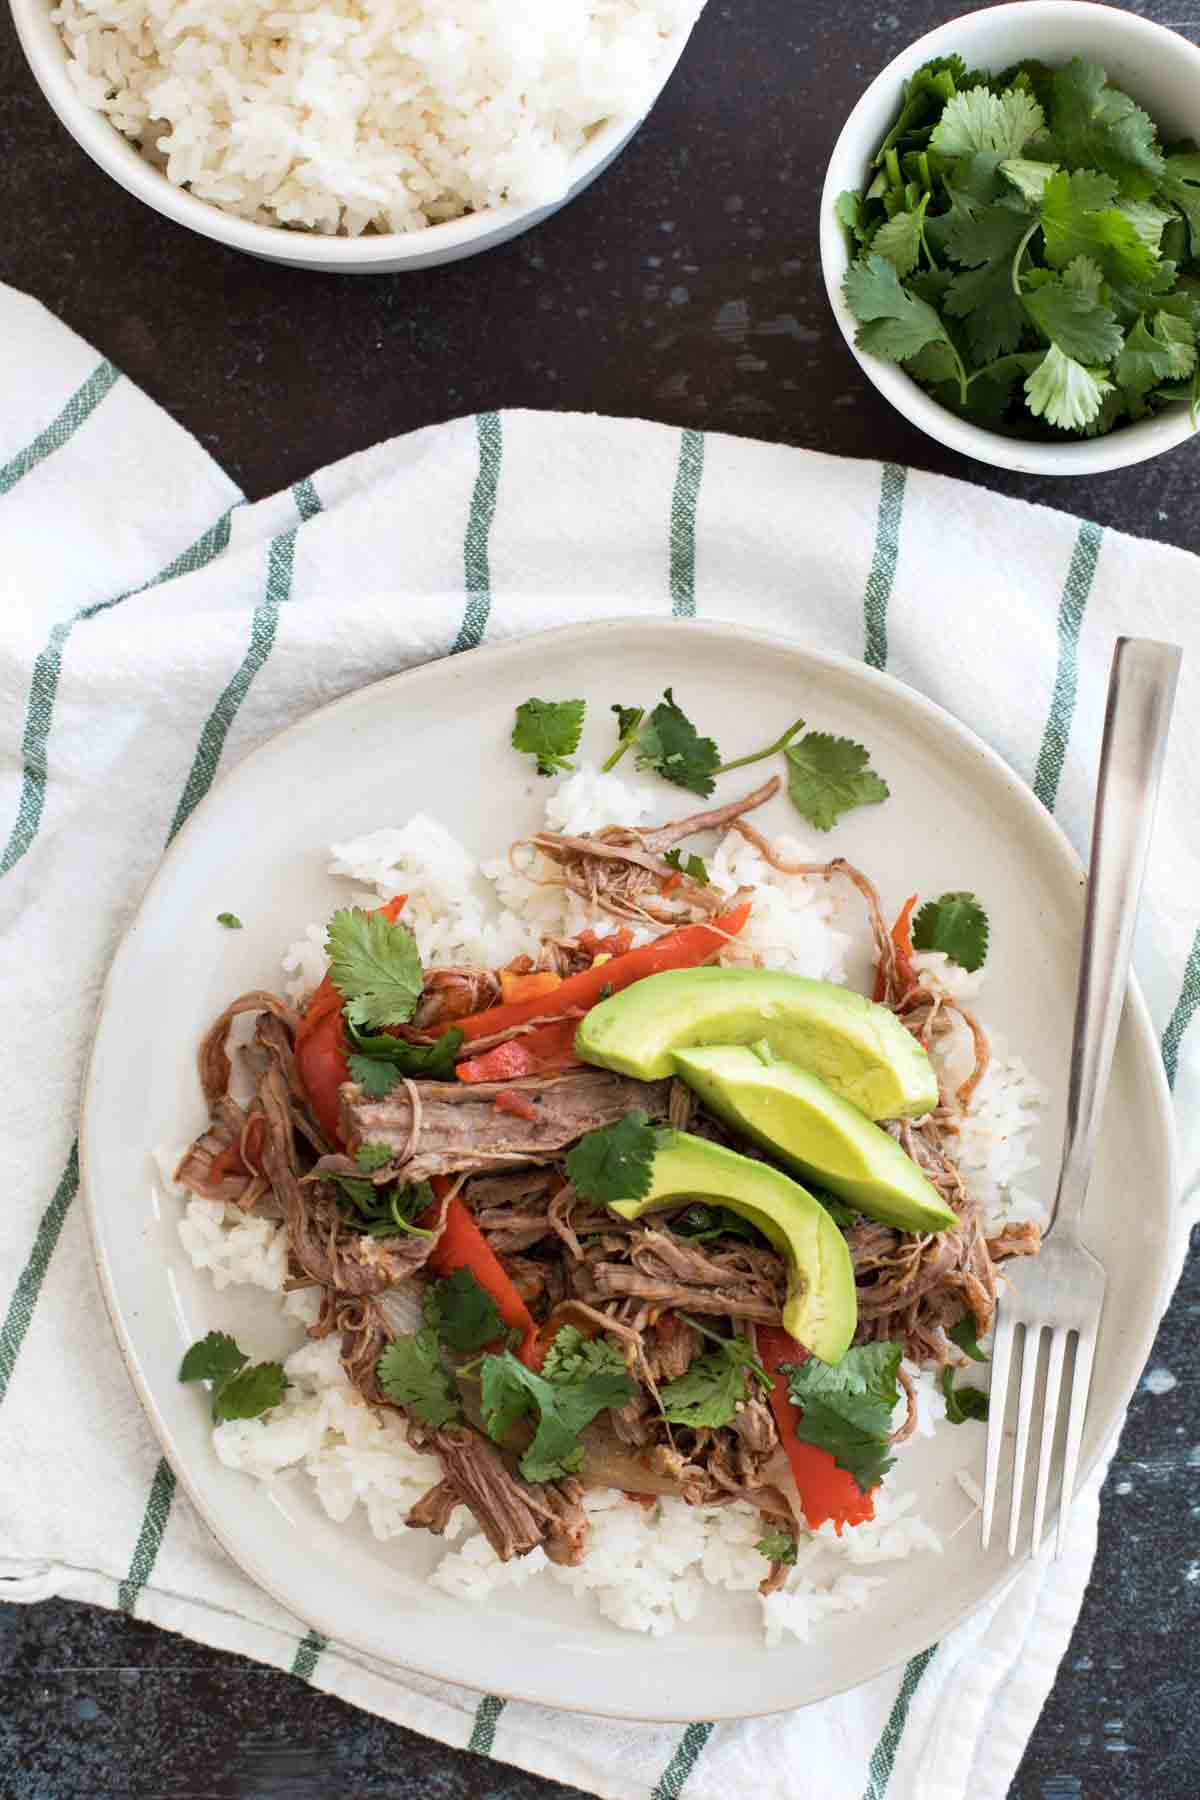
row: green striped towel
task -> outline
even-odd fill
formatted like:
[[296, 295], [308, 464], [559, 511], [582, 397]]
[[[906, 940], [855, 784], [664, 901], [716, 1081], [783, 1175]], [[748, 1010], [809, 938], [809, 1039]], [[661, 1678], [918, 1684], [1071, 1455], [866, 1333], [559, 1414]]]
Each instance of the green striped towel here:
[[1113, 635], [1124, 628], [1181, 641], [1189, 650], [1136, 959], [1179, 1102], [1189, 1189], [1200, 1164], [1200, 1028], [1188, 1030], [1200, 993], [1200, 846], [1192, 784], [1200, 726], [1200, 585], [1192, 558], [941, 478], [637, 422], [523, 413], [482, 415], [381, 445], [253, 506], [172, 420], [31, 301], [0, 289], [0, 536], [6, 602], [0, 613], [0, 922], [7, 1017], [20, 1036], [6, 1063], [8, 1176], [0, 1251], [0, 1597], [30, 1601], [57, 1594], [116, 1608], [276, 1666], [409, 1727], [619, 1800], [810, 1797], [814, 1800], [1001, 1800], [1075, 1622], [1096, 1544], [1097, 1485], [1078, 1503], [1066, 1561], [1027, 1568], [1001, 1598], [902, 1669], [817, 1708], [740, 1725], [626, 1726], [485, 1698], [385, 1667], [309, 1633], [229, 1564], [177, 1492], [128, 1386], [94, 1281], [77, 1194], [75, 1103], [101, 975], [163, 848], [223, 768], [315, 706], [393, 670], [554, 623], [637, 612], [747, 621], [887, 668], [958, 713], [990, 740], [1084, 844]]

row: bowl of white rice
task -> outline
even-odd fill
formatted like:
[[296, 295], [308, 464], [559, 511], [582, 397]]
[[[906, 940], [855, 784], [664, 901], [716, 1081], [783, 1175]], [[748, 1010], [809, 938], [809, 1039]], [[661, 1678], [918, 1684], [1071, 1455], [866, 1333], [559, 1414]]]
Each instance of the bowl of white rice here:
[[10, 0], [18, 36], [45, 97], [75, 140], [110, 176], [161, 214], [206, 236], [268, 260], [331, 272], [394, 272], [456, 261], [508, 240], [556, 211], [613, 162], [651, 108], [681, 55], [704, 0], [282, 0]]

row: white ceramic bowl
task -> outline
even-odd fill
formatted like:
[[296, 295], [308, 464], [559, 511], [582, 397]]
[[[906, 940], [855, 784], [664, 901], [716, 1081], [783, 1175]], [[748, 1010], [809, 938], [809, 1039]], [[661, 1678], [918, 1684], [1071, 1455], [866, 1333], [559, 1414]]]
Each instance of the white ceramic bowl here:
[[682, 26], [664, 42], [661, 58], [654, 71], [654, 85], [640, 110], [613, 118], [598, 128], [577, 158], [567, 194], [544, 206], [502, 206], [416, 232], [338, 237], [245, 221], [169, 182], [106, 117], [82, 102], [70, 77], [66, 49], [50, 13], [54, 0], [9, 0], [17, 33], [35, 78], [60, 121], [91, 158], [128, 191], [166, 217], [212, 239], [269, 261], [332, 273], [389, 273], [427, 268], [464, 259], [513, 238], [554, 213], [585, 188], [617, 157], [649, 112], [672, 73], [690, 36], [691, 25]]
[[859, 351], [855, 344], [856, 323], [841, 292], [850, 252], [833, 207], [841, 191], [861, 189], [871, 160], [898, 113], [903, 81], [930, 58], [958, 53], [969, 66], [996, 72], [1033, 57], [1058, 66], [1078, 55], [1104, 66], [1112, 83], [1129, 92], [1156, 122], [1165, 138], [1200, 138], [1200, 50], [1175, 33], [1131, 13], [1079, 0], [1023, 0], [969, 13], [929, 33], [908, 47], [871, 83], [847, 119], [831, 156], [821, 201], [820, 250], [826, 286], [839, 327], [866, 376], [911, 423], [950, 448], [993, 466], [1046, 475], [1084, 475], [1131, 465], [1175, 447], [1191, 435], [1188, 407], [1182, 402], [1153, 417], [1119, 426], [1105, 437], [1051, 443], [1020, 440], [975, 426], [940, 406], [897, 365]]

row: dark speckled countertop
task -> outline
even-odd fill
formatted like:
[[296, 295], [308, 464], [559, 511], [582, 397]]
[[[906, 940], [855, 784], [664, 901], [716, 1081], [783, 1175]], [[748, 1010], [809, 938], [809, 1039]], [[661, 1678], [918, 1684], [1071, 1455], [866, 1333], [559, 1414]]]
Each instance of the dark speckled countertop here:
[[[911, 38], [963, 9], [931, 0], [879, 10], [856, 0], [711, 0], [681, 66], [646, 127], [613, 169], [563, 214], [483, 259], [417, 275], [337, 278], [257, 264], [162, 221], [102, 176], [59, 128], [26, 70], [7, 17], [0, 31], [0, 278], [31, 292], [109, 356], [195, 434], [253, 498], [378, 439], [458, 414], [498, 405], [601, 410], [915, 464], [1088, 515], [1108, 525], [1200, 550], [1200, 466], [1194, 446], [1131, 470], [1066, 484], [995, 472], [942, 451], [892, 412], [857, 371], [828, 314], [815, 251], [816, 206], [825, 160], [844, 115], [866, 81]], [[29, 1609], [0, 1605], [0, 1800], [566, 1800], [573, 1791], [434, 1745], [256, 1665], [79, 1605], [51, 1601]], [[1019, 1800], [1193, 1800], [1200, 1788], [1200, 1535], [1199, 1531], [1200, 1277], [1192, 1266], [1164, 1323], [1104, 1493], [1099, 1560], [1075, 1636], [1012, 1790]], [[1200, 0], [1154, 0], [1135, 9], [1200, 41]]]

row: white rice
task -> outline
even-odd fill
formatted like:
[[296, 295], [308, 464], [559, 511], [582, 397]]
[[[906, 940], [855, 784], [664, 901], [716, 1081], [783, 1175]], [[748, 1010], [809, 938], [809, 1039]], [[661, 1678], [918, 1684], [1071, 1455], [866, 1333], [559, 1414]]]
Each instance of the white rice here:
[[[577, 1570], [552, 1566], [540, 1550], [504, 1565], [477, 1531], [443, 1556], [430, 1579], [447, 1592], [472, 1602], [543, 1576], [590, 1596], [601, 1614], [623, 1629], [663, 1634], [694, 1618], [707, 1589], [752, 1593], [766, 1566], [754, 1546], [764, 1526], [748, 1505], [696, 1510], [669, 1498], [648, 1509], [612, 1492], [584, 1497], [591, 1528], [588, 1558]], [[375, 1414], [345, 1379], [334, 1338], [302, 1345], [285, 1363], [290, 1384], [282, 1404], [263, 1419], [225, 1423], [213, 1432], [218, 1455], [225, 1464], [268, 1482], [290, 1467], [308, 1472], [325, 1512], [341, 1522], [361, 1504], [373, 1534], [385, 1540], [403, 1533], [408, 1509], [441, 1475], [438, 1463], [409, 1449], [398, 1421]], [[480, 865], [439, 823], [420, 814], [402, 828], [389, 827], [334, 847], [329, 871], [348, 882], [347, 901], [372, 904], [407, 892], [406, 917], [430, 966], [468, 960], [494, 965], [536, 948], [543, 933], [569, 934], [595, 922], [577, 896], [515, 876], [507, 859]], [[935, 1373], [905, 1363], [917, 1396], [917, 1428], [900, 1450], [901, 1467], [877, 1496], [874, 1521], [837, 1536], [831, 1523], [808, 1535], [784, 1589], [760, 1602], [767, 1645], [810, 1636], [826, 1616], [867, 1606], [880, 1581], [857, 1570], [942, 1550], [937, 1532], [915, 1512], [915, 1495], [896, 1492], [896, 1479], [945, 1417], [945, 1402]], [[854, 939], [842, 924], [860, 926], [833, 885], [778, 874], [739, 836], [731, 832], [707, 858], [711, 879], [725, 891], [752, 888], [751, 926], [724, 955], [729, 962], [757, 954], [767, 966], [841, 982]], [[1029, 1143], [1046, 1091], [1000, 1041], [993, 1039], [991, 1067], [976, 1092], [961, 1138], [961, 1164], [993, 1227], [1008, 1219], [1044, 1217], [1044, 1208], [1016, 1183], [1038, 1165]], [[183, 1214], [178, 1228], [187, 1253], [221, 1287], [236, 1280], [281, 1293], [287, 1264], [283, 1228], [177, 1192]], [[664, 812], [659, 790], [585, 767], [549, 792], [546, 825], [576, 834], [611, 823], [648, 824]], [[313, 989], [325, 973], [324, 928], [314, 924], [285, 954], [288, 991], [298, 999]], [[983, 983], [934, 952], [917, 960], [949, 996], [973, 1004]], [[313, 1318], [313, 1299], [302, 1291], [284, 1298], [284, 1311], [308, 1324]], [[786, 859], [820, 860], [818, 845], [780, 838]], [[951, 1043], [945, 1055], [950, 1076], [969, 1047]], [[447, 1535], [453, 1540], [471, 1525], [460, 1508]], [[959, 1484], [973, 1502], [978, 1491], [964, 1471]], [[852, 1571], [828, 1575], [830, 1554]]]
[[71, 79], [84, 103], [102, 112], [177, 184], [226, 211], [258, 222], [354, 236], [368, 230], [408, 232], [507, 202], [538, 206], [562, 198], [571, 183], [573, 161], [597, 127], [612, 117], [636, 118], [649, 102], [665, 38], [696, 17], [704, 0], [282, 0], [62, 0], [52, 13], [67, 46]]

